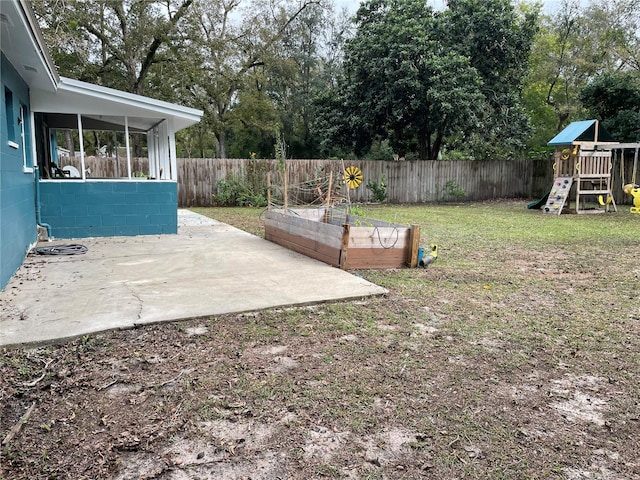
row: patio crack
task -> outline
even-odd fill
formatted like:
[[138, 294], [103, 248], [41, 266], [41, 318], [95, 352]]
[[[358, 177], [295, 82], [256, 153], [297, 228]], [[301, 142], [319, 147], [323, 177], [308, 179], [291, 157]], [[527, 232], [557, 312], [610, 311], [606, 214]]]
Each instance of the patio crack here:
[[142, 299], [129, 284], [125, 284], [131, 295], [132, 296], [138, 301], [138, 307], [137, 320], [142, 320], [143, 301]]

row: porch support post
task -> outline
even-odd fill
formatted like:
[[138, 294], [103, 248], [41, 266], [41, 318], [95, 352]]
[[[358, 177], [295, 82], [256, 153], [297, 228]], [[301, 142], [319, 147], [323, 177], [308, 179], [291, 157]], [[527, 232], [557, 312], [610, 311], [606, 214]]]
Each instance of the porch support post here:
[[83, 181], [86, 181], [85, 160], [85, 153], [83, 143], [83, 132], [81, 114], [77, 114], [77, 118], [79, 135], [80, 150], [81, 158], [81, 174]]
[[147, 132], [147, 141], [149, 164], [150, 177], [152, 177], [156, 180], [160, 180], [160, 154], [161, 154], [159, 146], [159, 131], [158, 124]]
[[132, 176], [131, 167], [131, 161], [130, 148], [129, 135], [128, 118], [126, 115], [124, 119], [125, 123], [125, 142], [126, 146], [127, 168], [127, 175], [129, 180], [131, 180], [131, 174]]
[[169, 150], [170, 160], [170, 179], [172, 180], [177, 181], [177, 165], [176, 152], [175, 133], [172, 119], [169, 119], [168, 122]]
[[160, 129], [157, 124], [153, 132], [154, 141], [155, 159], [155, 164], [156, 180], [161, 180], [161, 165], [160, 161], [161, 159], [160, 136]]
[[168, 124], [167, 120], [163, 120], [158, 126], [159, 140], [158, 144], [159, 150], [159, 164], [161, 175], [159, 175], [160, 181], [164, 175], [165, 179], [170, 177], [171, 174], [170, 169], [170, 164], [168, 138]]

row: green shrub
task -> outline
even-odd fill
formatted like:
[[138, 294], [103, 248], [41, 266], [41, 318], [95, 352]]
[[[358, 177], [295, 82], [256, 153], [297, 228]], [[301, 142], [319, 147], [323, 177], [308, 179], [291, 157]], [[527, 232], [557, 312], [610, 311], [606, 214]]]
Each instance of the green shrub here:
[[444, 185], [444, 190], [443, 201], [445, 197], [452, 198], [459, 201], [463, 199], [466, 195], [465, 191], [456, 181], [450, 180]]
[[237, 174], [239, 175], [229, 174], [226, 179], [217, 181], [217, 193], [213, 195], [215, 204], [219, 206], [266, 206], [267, 202], [266, 197], [266, 187], [258, 186], [256, 182], [248, 182], [245, 175]]
[[384, 174], [382, 174], [381, 179], [379, 183], [373, 180], [369, 180], [367, 183], [366, 188], [371, 191], [373, 196], [373, 200], [381, 203], [385, 201], [387, 197], [387, 189], [386, 178]]

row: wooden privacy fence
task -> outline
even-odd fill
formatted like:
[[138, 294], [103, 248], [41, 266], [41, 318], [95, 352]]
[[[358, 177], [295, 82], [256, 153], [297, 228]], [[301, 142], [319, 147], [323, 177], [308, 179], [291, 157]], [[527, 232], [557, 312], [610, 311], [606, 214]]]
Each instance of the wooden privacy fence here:
[[[373, 201], [373, 193], [365, 187], [369, 181], [380, 183], [384, 173], [386, 185], [387, 201], [391, 203], [418, 203], [440, 201], [478, 201], [502, 198], [538, 198], [548, 192], [553, 182], [553, 160], [524, 160], [464, 161], [389, 161], [287, 160], [288, 179], [292, 200], [296, 199], [294, 188], [304, 184], [308, 190], [321, 178], [326, 179], [332, 171], [334, 183], [340, 183], [344, 167], [355, 165], [363, 171], [364, 180], [360, 187], [349, 192], [351, 200], [355, 202]], [[281, 169], [275, 160], [178, 158], [178, 207], [213, 206], [218, 182], [229, 178], [233, 175], [246, 180], [266, 185], [266, 173], [271, 171], [271, 181], [275, 190], [284, 186]], [[124, 175], [127, 170], [126, 159], [120, 159], [117, 168], [115, 159], [88, 157], [85, 164], [91, 171], [90, 178], [113, 178]], [[612, 170], [613, 195], [618, 204], [630, 203], [631, 199], [621, 191], [621, 161], [615, 161]], [[132, 172], [148, 176], [148, 160], [144, 158], [132, 158]], [[61, 159], [61, 166], [73, 165], [79, 168], [80, 160], [76, 158]], [[632, 162], [627, 160], [624, 164], [626, 182], [632, 178]]]
[[[343, 168], [354, 165], [363, 171], [364, 180], [360, 187], [349, 192], [350, 199], [355, 202], [364, 202], [373, 200], [372, 192], [365, 187], [369, 181], [380, 183], [384, 174], [386, 185], [387, 201], [391, 203], [418, 203], [445, 200], [483, 200], [499, 198], [530, 197], [532, 193], [534, 166], [532, 160], [488, 161], [413, 161], [401, 162], [379, 161], [301, 160], [287, 160], [289, 195], [296, 199], [295, 188], [303, 184], [308, 189], [321, 178], [326, 179], [332, 171], [334, 183], [341, 183]], [[282, 188], [283, 182], [281, 170], [275, 160], [222, 159], [178, 159], [179, 205], [183, 207], [213, 205], [218, 181], [226, 179], [231, 175], [254, 175], [257, 170], [266, 178], [266, 171], [271, 171], [271, 184]], [[548, 166], [548, 179], [545, 183], [548, 190], [553, 180], [551, 162], [546, 162]], [[343, 195], [346, 187], [342, 186]]]
[[[85, 159], [85, 169], [87, 169], [87, 178], [119, 178], [127, 176], [127, 158], [118, 158], [87, 156]], [[149, 175], [149, 162], [148, 158], [135, 157], [131, 159], [131, 169], [132, 175], [137, 177]], [[60, 157], [58, 166], [61, 168], [68, 165], [74, 166], [78, 171], [82, 171], [82, 163], [80, 157]]]

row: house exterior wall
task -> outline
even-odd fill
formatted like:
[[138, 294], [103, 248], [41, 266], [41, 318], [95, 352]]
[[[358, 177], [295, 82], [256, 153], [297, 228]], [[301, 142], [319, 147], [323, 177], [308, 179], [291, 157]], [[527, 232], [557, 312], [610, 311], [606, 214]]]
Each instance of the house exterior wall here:
[[169, 234], [177, 234], [177, 182], [131, 181], [100, 181], [48, 180], [40, 182], [41, 220], [51, 226], [51, 235], [55, 238], [61, 239], [94, 237]]
[[[35, 244], [37, 237], [37, 230], [35, 208], [35, 182], [33, 172], [24, 169], [25, 154], [28, 167], [32, 165], [31, 154], [31, 127], [28, 113], [29, 105], [29, 88], [3, 54], [0, 54], [0, 96], [2, 100], [0, 127], [0, 289], [4, 288], [10, 278], [21, 265], [31, 245]], [[24, 115], [25, 141], [24, 150], [22, 143], [22, 127], [17, 121], [21, 104], [26, 110]], [[7, 100], [11, 101], [12, 105], [7, 105]]]

